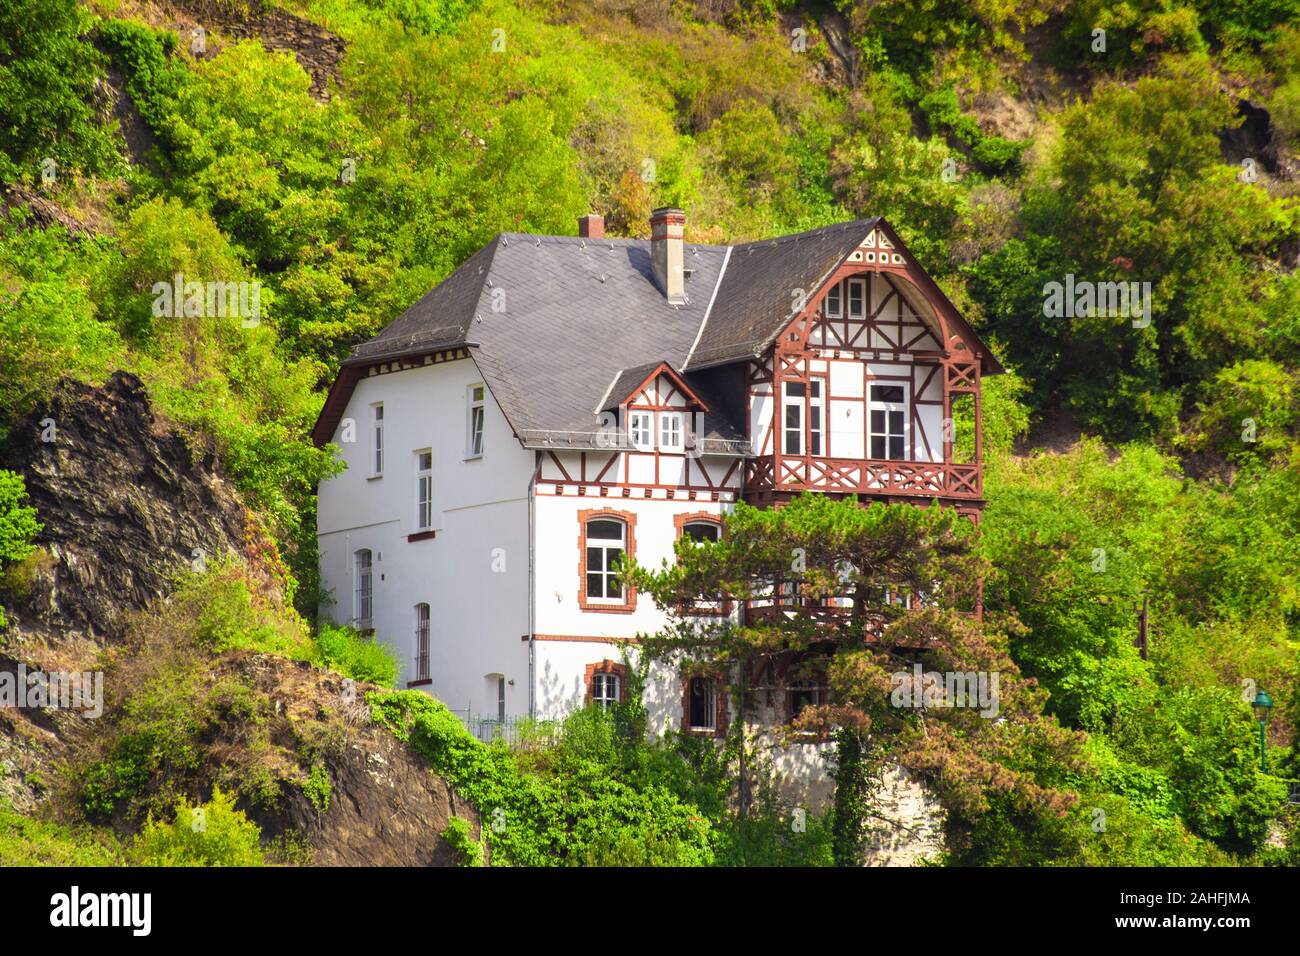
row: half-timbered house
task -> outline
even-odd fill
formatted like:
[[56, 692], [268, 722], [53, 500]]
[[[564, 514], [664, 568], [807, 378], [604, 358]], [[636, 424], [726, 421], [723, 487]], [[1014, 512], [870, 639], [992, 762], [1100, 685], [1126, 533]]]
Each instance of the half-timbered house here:
[[[621, 651], [665, 623], [665, 611], [619, 579], [615, 569], [624, 554], [657, 566], [680, 537], [713, 538], [737, 500], [772, 506], [805, 489], [885, 500], [938, 501], [978, 520], [981, 505], [980, 393], [982, 377], [1002, 371], [997, 361], [883, 218], [855, 221], [765, 241], [729, 246], [686, 243], [682, 210], [656, 209], [649, 241], [606, 238], [600, 216], [583, 217], [577, 236], [500, 235], [344, 362], [314, 431], [317, 443], [337, 442], [347, 469], [318, 489], [321, 581], [332, 598], [324, 614], [369, 630], [396, 650], [403, 663], [401, 686], [421, 687], [455, 708], [496, 716], [556, 717], [587, 702], [607, 706], [628, 693]], [[661, 670], [653, 672], [645, 699], [657, 726], [721, 737], [729, 719], [726, 696], [709, 680]], [[959, 461], [951, 421], [960, 402], [968, 403], [975, 430], [974, 453]], [[775, 720], [818, 698], [819, 687], [798, 685], [771, 705]]]

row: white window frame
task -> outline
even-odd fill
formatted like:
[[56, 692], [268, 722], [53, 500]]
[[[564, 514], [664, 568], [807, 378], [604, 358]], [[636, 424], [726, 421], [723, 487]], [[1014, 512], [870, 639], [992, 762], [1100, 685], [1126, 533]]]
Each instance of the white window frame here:
[[[910, 422], [908, 392], [908, 387], [906, 381], [872, 380], [867, 383], [868, 391], [867, 427], [868, 445], [866, 451], [869, 460], [909, 461], [909, 426]], [[901, 389], [903, 397], [901, 402], [892, 402], [875, 399], [876, 388], [896, 387]], [[902, 429], [900, 434], [896, 436], [891, 430], [889, 425], [890, 413], [902, 412]], [[891, 441], [894, 437], [901, 438], [903, 451], [902, 456], [897, 458], [892, 457], [889, 452]], [[879, 432], [873, 425], [873, 414], [876, 410], [885, 414], [885, 429]], [[883, 458], [878, 458], [873, 454], [876, 437], [882, 437], [885, 441], [885, 454]]]
[[721, 534], [722, 528], [720, 522], [698, 518], [684, 523], [682, 527], [682, 537], [691, 540], [696, 543], [701, 543], [700, 539], [695, 537], [689, 533], [689, 529], [693, 527], [707, 527], [711, 529], [715, 536], [709, 540], [715, 543], [721, 539]]
[[497, 675], [497, 717], [498, 721], [504, 723], [506, 718], [506, 679], [504, 675]]
[[[791, 457], [801, 457], [805, 454], [807, 417], [806, 408], [807, 386], [801, 382], [783, 382], [780, 425], [782, 454]], [[790, 426], [788, 422], [788, 411], [793, 408], [798, 410], [798, 426]], [[793, 433], [798, 437], [798, 449], [792, 451], [790, 447], [790, 438]], [[796, 387], [801, 390], [801, 394], [791, 395], [791, 387]]]
[[426, 603], [417, 603], [415, 607], [416, 624], [415, 633], [415, 681], [425, 681], [430, 679], [430, 668], [429, 664], [430, 650], [430, 634], [431, 622], [430, 605]]
[[[866, 312], [867, 290], [865, 279], [849, 279], [845, 281], [846, 289], [844, 309], [846, 316], [850, 319], [865, 319]], [[856, 295], [857, 301], [857, 312], [854, 311], [854, 301]]]
[[368, 629], [373, 625], [374, 602], [374, 581], [373, 552], [366, 547], [354, 552], [354, 622], [358, 629]]
[[[618, 572], [608, 570], [611, 563], [610, 551], [616, 551], [626, 559], [628, 544], [629, 525], [625, 519], [609, 516], [594, 516], [587, 519], [584, 528], [586, 544], [586, 552], [583, 557], [584, 567], [583, 591], [589, 604], [600, 604], [621, 605], [627, 603], [627, 582], [621, 582], [619, 595], [607, 596], [610, 580], [618, 576]], [[610, 538], [591, 538], [589, 524], [602, 521], [615, 523], [621, 528], [618, 540]], [[599, 575], [602, 583], [600, 596], [593, 596], [590, 592], [590, 578], [592, 574]], [[599, 549], [601, 553], [601, 567], [593, 570], [591, 555], [592, 549]]]
[[660, 450], [669, 451], [680, 451], [684, 448], [683, 439], [683, 417], [681, 412], [660, 412], [659, 417], [659, 444]]
[[808, 437], [807, 446], [811, 455], [818, 457], [828, 456], [826, 421], [826, 398], [827, 384], [824, 379], [812, 377], [808, 389]]
[[841, 318], [843, 314], [843, 300], [844, 292], [842, 283], [835, 283], [830, 287], [825, 298], [823, 306], [823, 313], [828, 318]]
[[[433, 483], [432, 452], [431, 448], [415, 450], [415, 527], [417, 531], [433, 530]], [[428, 455], [428, 467], [424, 466], [422, 459]]]
[[607, 710], [621, 702], [621, 696], [620, 675], [605, 671], [598, 671], [592, 674], [591, 703], [603, 710]]
[[628, 414], [628, 429], [629, 439], [635, 450], [648, 451], [653, 449], [654, 423], [653, 412], [641, 410], [631, 410]]
[[383, 476], [384, 462], [384, 402], [371, 403], [371, 435], [370, 462], [371, 468], [370, 477], [377, 478]]
[[467, 385], [466, 460], [481, 459], [484, 453], [484, 437], [486, 414], [486, 386], [482, 383]]
[[[686, 703], [687, 711], [687, 722], [689, 730], [716, 733], [717, 729], [717, 682], [713, 678], [703, 677], [692, 677], [688, 682]], [[704, 700], [704, 707], [707, 723], [698, 725], [692, 718], [691, 712], [696, 681], [702, 681], [707, 688], [707, 693]]]

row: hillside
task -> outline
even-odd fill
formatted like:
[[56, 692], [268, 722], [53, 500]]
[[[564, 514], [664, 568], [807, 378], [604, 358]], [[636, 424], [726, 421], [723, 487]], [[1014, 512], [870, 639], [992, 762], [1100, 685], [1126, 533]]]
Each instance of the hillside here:
[[[188, 693], [216, 709], [193, 741], [162, 734], [171, 718], [120, 698], [104, 731], [0, 716], [1, 795], [20, 816], [112, 831], [124, 841], [180, 798], [198, 803], [272, 751], [267, 774], [291, 801], [265, 816], [247, 789], [236, 800], [269, 838], [291, 829], [335, 862], [362, 862], [357, 833], [390, 799], [346, 747], [322, 758], [331, 784], [361, 794], [327, 837], [299, 797], [321, 780], [313, 745], [280, 726], [279, 697], [296, 693], [306, 714], [329, 708], [328, 668], [362, 679], [321, 649], [322, 634], [360, 656], [356, 636], [318, 628], [314, 487], [335, 465], [308, 437], [338, 363], [501, 230], [571, 234], [578, 215], [600, 211], [613, 235], [643, 236], [655, 205], [683, 207], [690, 241], [746, 241], [877, 214], [885, 217], [1012, 372], [988, 381], [985, 402], [988, 507], [981, 527], [989, 615], [1006, 626], [1014, 664], [1045, 691], [1044, 717], [1087, 743], [1078, 769], [1004, 758], [1071, 800], [1050, 812], [988, 798], [949, 807], [949, 863], [1297, 863], [1300, 831], [1288, 794], [1300, 724], [1300, 205], [1300, 4], [1222, 4], [1206, 0], [812, 3], [789, 0], [284, 0], [0, 0], [0, 173], [9, 214], [0, 223], [0, 651], [6, 667], [111, 664], [145, 674], [152, 634], [186, 634], [196, 656], [157, 667], [219, 661]], [[786, 807], [737, 826], [725, 769], [663, 744], [644, 752], [621, 731], [576, 728], [555, 748], [493, 761], [492, 786], [515, 795], [543, 780], [557, 807], [586, 764], [625, 767], [637, 807], [619, 821], [653, 819], [664, 837], [641, 858], [614, 837], [565, 843], [558, 809], [534, 842], [499, 841], [517, 861], [827, 862], [824, 842], [793, 850], [777, 836]], [[451, 771], [461, 745], [438, 715], [393, 700], [363, 717], [319, 719], [394, 766], [418, 753], [447, 779], [440, 789], [403, 766], [392, 771], [402, 798], [435, 806], [439, 827], [419, 859], [450, 860], [441, 821], [499, 795]], [[170, 739], [99, 814], [85, 812], [86, 775], [122, 757], [113, 747], [147, 730]], [[1046, 306], [1049, 285], [1136, 282], [1145, 309], [1136, 316]], [[158, 296], [174, 282], [235, 283], [249, 309], [217, 317]], [[1248, 686], [1276, 701], [1266, 728], [1269, 773], [1261, 772]], [[222, 679], [233, 674], [257, 699], [223, 703]], [[374, 735], [382, 718], [411, 745], [389, 752]], [[1149, 604], [1149, 656], [1134, 648], [1141, 603]], [[227, 725], [235, 702], [260, 730]], [[184, 577], [202, 550], [201, 590]], [[1100, 807], [1112, 826], [1100, 835], [1089, 825]]]

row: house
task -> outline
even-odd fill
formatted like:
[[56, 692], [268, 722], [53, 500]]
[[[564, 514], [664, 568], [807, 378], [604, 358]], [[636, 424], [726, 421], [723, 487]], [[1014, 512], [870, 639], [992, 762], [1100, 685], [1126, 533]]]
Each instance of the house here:
[[[982, 378], [1003, 369], [884, 219], [854, 221], [766, 241], [727, 246], [686, 243], [681, 209], [655, 210], [650, 241], [605, 238], [601, 216], [583, 216], [577, 236], [500, 235], [344, 362], [313, 433], [316, 443], [338, 442], [347, 469], [318, 489], [321, 582], [334, 597], [325, 614], [368, 630], [395, 648], [404, 665], [399, 686], [420, 687], [455, 708], [503, 719], [526, 714], [550, 719], [589, 702], [605, 706], [628, 693], [622, 652], [637, 634], [658, 631], [666, 614], [613, 573], [620, 554], [657, 566], [679, 537], [713, 538], [737, 500], [772, 506], [805, 489], [949, 506], [977, 520], [981, 507], [980, 394]], [[654, 671], [645, 697], [654, 725], [721, 737], [728, 719], [726, 699], [710, 680]], [[951, 421], [963, 402], [975, 422], [974, 455], [958, 461]], [[795, 686], [783, 705], [795, 710], [821, 693], [816, 686]]]

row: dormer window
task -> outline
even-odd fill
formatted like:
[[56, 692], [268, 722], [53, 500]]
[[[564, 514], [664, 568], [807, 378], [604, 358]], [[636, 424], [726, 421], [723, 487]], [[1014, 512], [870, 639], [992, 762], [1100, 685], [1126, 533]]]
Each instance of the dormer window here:
[[646, 451], [652, 449], [653, 435], [653, 413], [645, 411], [632, 411], [629, 416], [629, 436], [632, 446], [639, 450]]
[[660, 414], [660, 449], [667, 451], [680, 451], [682, 447], [682, 415], [678, 413], [671, 413], [665, 412]]

